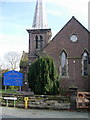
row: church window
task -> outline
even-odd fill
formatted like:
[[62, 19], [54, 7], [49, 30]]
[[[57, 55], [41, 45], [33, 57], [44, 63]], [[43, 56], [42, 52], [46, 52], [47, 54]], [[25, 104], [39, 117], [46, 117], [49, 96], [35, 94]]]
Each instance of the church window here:
[[73, 34], [70, 38], [71, 41], [73, 42], [77, 42], [78, 38], [76, 34]]
[[88, 53], [89, 52], [85, 51], [82, 56], [82, 75], [84, 76], [88, 76], [88, 59], [89, 55], [88, 57]]
[[61, 76], [64, 77], [62, 76], [67, 76], [67, 55], [65, 51], [64, 50], [61, 54], [60, 59], [61, 57]]
[[36, 43], [36, 49], [38, 49], [38, 36], [36, 34], [36, 39], [35, 37]]
[[40, 35], [40, 49], [44, 48], [43, 47], [43, 37], [44, 36]]

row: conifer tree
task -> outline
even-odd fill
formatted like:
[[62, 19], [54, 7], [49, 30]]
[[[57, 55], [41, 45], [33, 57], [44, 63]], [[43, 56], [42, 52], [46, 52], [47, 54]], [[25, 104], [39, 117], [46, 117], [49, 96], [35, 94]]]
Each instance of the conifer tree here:
[[52, 58], [47, 56], [43, 56], [45, 57], [39, 57], [36, 61], [32, 63], [31, 67], [29, 69], [28, 77], [29, 85], [32, 91], [36, 94], [58, 94], [59, 88], [58, 74], [56, 68], [54, 64], [54, 62]]

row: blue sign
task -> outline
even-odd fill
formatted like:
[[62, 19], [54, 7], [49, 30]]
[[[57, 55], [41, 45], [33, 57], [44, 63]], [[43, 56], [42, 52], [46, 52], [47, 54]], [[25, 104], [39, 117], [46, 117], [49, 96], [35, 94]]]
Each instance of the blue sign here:
[[8, 86], [23, 86], [23, 74], [17, 71], [14, 70], [4, 73], [4, 80], [3, 85]]

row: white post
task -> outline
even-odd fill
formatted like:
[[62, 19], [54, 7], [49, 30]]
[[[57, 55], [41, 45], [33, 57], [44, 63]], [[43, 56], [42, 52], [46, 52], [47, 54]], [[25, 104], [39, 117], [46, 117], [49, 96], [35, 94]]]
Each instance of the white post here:
[[7, 90], [7, 86], [5, 86], [5, 92]]
[[8, 108], [8, 98], [6, 101], [6, 105]]
[[14, 99], [14, 109], [15, 107], [15, 103], [16, 101]]

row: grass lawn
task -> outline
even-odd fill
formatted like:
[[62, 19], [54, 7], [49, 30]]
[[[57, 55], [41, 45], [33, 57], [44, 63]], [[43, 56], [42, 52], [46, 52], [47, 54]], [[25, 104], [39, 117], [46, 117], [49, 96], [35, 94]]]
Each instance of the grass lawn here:
[[4, 89], [0, 89], [0, 93], [2, 94], [3, 93], [17, 93], [15, 90], [17, 89], [8, 89], [5, 91]]

